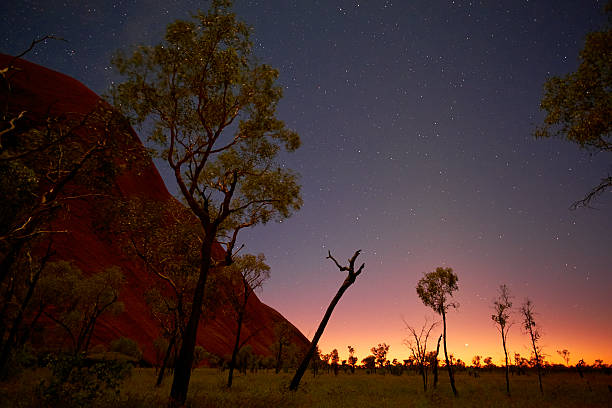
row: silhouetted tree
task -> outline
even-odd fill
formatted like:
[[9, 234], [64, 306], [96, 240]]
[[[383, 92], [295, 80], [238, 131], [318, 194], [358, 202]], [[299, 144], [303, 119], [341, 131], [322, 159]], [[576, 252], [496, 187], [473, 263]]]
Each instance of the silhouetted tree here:
[[459, 305], [454, 302], [449, 302], [449, 298], [452, 297], [453, 292], [458, 290], [458, 278], [451, 268], [438, 267], [435, 271], [426, 274], [419, 281], [416, 288], [417, 293], [425, 305], [431, 307], [434, 311], [442, 316], [443, 322], [443, 340], [446, 364], [449, 376], [451, 387], [455, 396], [459, 395], [456, 389], [452, 368], [452, 365], [449, 360], [447, 349], [446, 320], [446, 313], [449, 308], [455, 308]]
[[570, 353], [567, 349], [562, 349], [564, 350], [557, 350], [557, 352], [561, 357], [565, 363], [566, 366], [569, 367]]
[[511, 298], [509, 290], [505, 284], [502, 284], [499, 289], [498, 297], [494, 302], [494, 314], [491, 315], [492, 320], [496, 323], [496, 327], [500, 333], [502, 338], [502, 342], [505, 358], [505, 366], [506, 388], [507, 394], [510, 395], [509, 376], [509, 369], [507, 347], [507, 337], [508, 331], [512, 324], [510, 321], [510, 314], [509, 312], [512, 306]]
[[270, 268], [265, 262], [265, 258], [262, 253], [256, 256], [248, 254], [237, 258], [231, 266], [224, 268], [225, 282], [223, 286], [235, 320], [237, 325], [234, 345], [229, 370], [227, 387], [231, 389], [233, 378], [233, 373], [239, 350], [243, 344], [240, 343], [242, 326], [246, 318], [247, 307], [248, 301], [252, 293], [263, 285], [264, 281], [269, 278]]
[[538, 343], [541, 335], [534, 319], [534, 315], [533, 304], [528, 298], [521, 307], [521, 313], [523, 317], [523, 326], [526, 333], [530, 335], [530, 340], [531, 340], [538, 377], [540, 391], [543, 395], [543, 391], [541, 375], [541, 349]]
[[354, 354], [355, 352], [354, 348], [352, 346], [348, 346], [349, 357], [348, 358], [348, 364], [349, 364], [351, 368], [351, 372], [354, 373], [355, 369], [355, 364], [357, 363], [358, 359]]
[[[434, 327], [439, 323], [437, 322], [429, 323], [426, 318], [425, 322], [418, 333], [415, 328], [411, 326], [404, 320], [404, 324], [411, 335], [405, 341], [405, 343], [409, 348], [419, 367], [423, 382], [424, 391], [427, 391], [427, 363], [431, 361], [432, 356], [429, 356], [427, 352], [427, 344], [429, 336]], [[435, 357], [437, 360], [437, 355]]]
[[[536, 130], [535, 137], [563, 136], [568, 140], [578, 144], [581, 148], [596, 152], [612, 151], [611, 131], [612, 127], [612, 59], [612, 30], [609, 24], [605, 29], [587, 34], [583, 50], [578, 54], [581, 61], [577, 71], [562, 77], [555, 76], [547, 80], [544, 85], [545, 89], [540, 108], [547, 112], [543, 125]], [[612, 176], [608, 175], [581, 200], [574, 203], [571, 207], [588, 206], [594, 198], [612, 187]], [[609, 14], [612, 8], [609, 2], [606, 9]]]
[[337, 349], [333, 349], [330, 356], [332, 369], [333, 369], [334, 375], [337, 375], [338, 373], [339, 356], [338, 351]]
[[375, 356], [378, 367], [382, 369], [384, 367], [386, 360], [387, 362], [386, 356], [390, 346], [385, 343], [381, 343], [383, 344], [378, 344], [376, 347], [372, 347], [371, 350], [372, 354]]
[[361, 360], [363, 366], [367, 369], [372, 370], [375, 374], [376, 366], [376, 357], [372, 355], [370, 355]]
[[301, 379], [308, 366], [309, 362], [313, 356], [319, 340], [336, 305], [346, 290], [354, 283], [356, 279], [361, 273], [365, 265], [363, 263], [355, 272], [355, 262], [361, 251], [362, 250], [357, 250], [349, 260], [349, 266], [341, 266], [332, 256], [330, 251], [328, 251], [327, 259], [331, 259], [339, 269], [341, 272], [346, 271], [348, 274], [341, 286], [329, 305], [323, 318], [312, 340], [310, 348], [304, 357], [290, 384], [290, 390], [295, 391], [297, 390]]
[[191, 310], [176, 364], [170, 402], [179, 405], [185, 404], [208, 274], [215, 261], [211, 258], [214, 242], [227, 237], [225, 264], [231, 264], [233, 251], [239, 231], [257, 224], [288, 217], [301, 206], [300, 189], [296, 175], [276, 161], [281, 150], [293, 151], [299, 147], [299, 137], [275, 117], [275, 110], [282, 93], [281, 87], [274, 84], [279, 72], [267, 66], [258, 64], [253, 56], [248, 26], [235, 18], [230, 0], [213, 0], [207, 12], [199, 12], [193, 21], [176, 21], [168, 26], [164, 41], [156, 46], [139, 46], [130, 57], [118, 52], [112, 62], [127, 80], [113, 89], [114, 103], [140, 123], [150, 123], [153, 131], [148, 138], [159, 145], [159, 152], [171, 168], [182, 196], [204, 229], [204, 238], [201, 244], [201, 264]]

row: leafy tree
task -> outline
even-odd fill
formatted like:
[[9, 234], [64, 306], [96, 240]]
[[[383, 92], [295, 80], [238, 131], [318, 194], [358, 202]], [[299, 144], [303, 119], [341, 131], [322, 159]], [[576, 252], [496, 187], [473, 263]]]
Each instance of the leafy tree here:
[[370, 355], [366, 357], [361, 361], [364, 367], [375, 372], [376, 366], [376, 358], [374, 355]]
[[428, 324], [427, 318], [419, 333], [417, 333], [416, 329], [404, 321], [406, 327], [412, 336], [404, 340], [404, 344], [410, 349], [412, 354], [411, 359], [411, 364], [416, 363], [423, 380], [424, 391], [427, 391], [427, 371], [430, 361], [430, 357], [427, 351], [427, 343], [431, 330], [435, 327], [436, 323]]
[[[423, 382], [424, 391], [427, 392], [427, 368], [428, 364], [431, 360], [432, 356], [429, 356], [427, 350], [427, 344], [429, 336], [434, 327], [439, 323], [434, 321], [430, 324], [427, 319], [417, 334], [417, 330], [406, 322], [404, 322], [406, 327], [412, 336], [404, 341], [411, 351], [413, 356], [419, 367]], [[437, 353], [435, 357], [437, 361]]]
[[380, 368], [384, 367], [386, 360], [387, 362], [386, 356], [390, 346], [385, 343], [381, 343], [383, 344], [378, 344], [378, 346], [374, 347], [371, 348], [371, 351], [376, 358], [376, 362]]
[[534, 311], [533, 304], [528, 298], [521, 307], [521, 314], [523, 318], [523, 327], [526, 333], [529, 334], [532, 345], [534, 356], [534, 362], [537, 369], [540, 392], [543, 394], [543, 391], [541, 375], [541, 347], [538, 345], [541, 335], [534, 319]]
[[333, 369], [334, 375], [337, 375], [338, 373], [339, 357], [338, 351], [337, 349], [333, 349], [330, 356], [332, 369]]
[[[579, 53], [580, 63], [577, 71], [561, 77], [556, 76], [548, 79], [544, 85], [544, 94], [540, 106], [547, 113], [542, 126], [536, 129], [535, 137], [544, 137], [563, 136], [568, 140], [578, 144], [581, 148], [596, 152], [612, 152], [611, 132], [612, 128], [612, 62], [612, 31], [609, 25], [605, 29], [587, 34], [583, 50]], [[581, 200], [574, 203], [571, 207], [588, 206], [594, 198], [612, 187], [612, 177], [608, 175]], [[606, 10], [609, 14], [612, 8], [609, 3]]]
[[476, 355], [472, 360], [472, 367], [477, 368], [481, 368], [481, 358], [483, 358], [479, 355]]
[[199, 12], [192, 21], [177, 21], [169, 25], [163, 42], [155, 46], [140, 46], [129, 57], [119, 52], [112, 62], [127, 79], [114, 89], [115, 104], [141, 123], [148, 119], [153, 129], [148, 138], [159, 146], [159, 152], [169, 165], [185, 202], [201, 224], [204, 234], [201, 249], [200, 271], [193, 298], [193, 303], [176, 366], [171, 393], [172, 400], [179, 405], [184, 404], [188, 388], [198, 325], [209, 271], [216, 261], [211, 255], [214, 242], [227, 237], [225, 263], [230, 265], [237, 236], [240, 230], [257, 224], [288, 217], [301, 206], [300, 188], [295, 174], [279, 164], [277, 157], [281, 150], [292, 151], [299, 148], [299, 135], [286, 129], [284, 123], [275, 117], [276, 106], [281, 96], [281, 87], [274, 84], [279, 72], [267, 66], [256, 63], [249, 38], [249, 27], [231, 12], [231, 0], [213, 0], [207, 13]]
[[354, 348], [352, 346], [348, 346], [349, 357], [348, 358], [348, 364], [349, 364], [351, 368], [351, 372], [354, 373], [355, 369], [355, 364], [357, 363], [358, 359], [354, 354], [355, 352]]
[[123, 336], [111, 342], [109, 350], [113, 352], [116, 352], [132, 357], [138, 361], [142, 360], [142, 351], [139, 345], [135, 340], [128, 338]]
[[286, 354], [286, 349], [283, 353], [283, 348], [285, 348], [290, 344], [291, 332], [292, 334], [291, 327], [288, 322], [283, 320], [279, 322], [275, 323], [274, 328], [275, 341], [274, 346], [274, 353], [276, 358], [275, 369], [275, 373], [278, 374], [281, 369], [283, 364], [283, 360]]
[[346, 290], [354, 283], [356, 279], [361, 273], [365, 265], [363, 263], [355, 272], [355, 262], [361, 251], [362, 250], [357, 250], [349, 260], [349, 266], [341, 266], [334, 258], [329, 250], [327, 258], [332, 260], [341, 272], [346, 271], [348, 274], [338, 291], [330, 303], [322, 320], [314, 336], [309, 349], [296, 372], [290, 384], [290, 390], [295, 391], [298, 389], [299, 383], [311, 360], [315, 352], [319, 340], [336, 305]]
[[248, 301], [252, 293], [263, 285], [264, 281], [269, 278], [270, 268], [265, 262], [265, 257], [262, 253], [256, 256], [248, 254], [238, 258], [235, 261], [231, 266], [224, 268], [224, 284], [220, 285], [224, 288], [225, 297], [228, 301], [232, 314], [237, 326], [236, 329], [235, 340], [230, 363], [227, 386], [231, 389], [233, 378], [233, 373], [239, 351], [246, 341], [250, 340], [250, 336], [241, 343], [241, 332], [243, 324], [247, 316], [247, 307]]
[[509, 376], [509, 369], [507, 347], [507, 337], [508, 331], [512, 324], [510, 321], [510, 314], [509, 312], [512, 306], [511, 298], [508, 287], [504, 284], [500, 286], [498, 297], [494, 302], [494, 314], [491, 315], [491, 319], [495, 322], [496, 326], [502, 337], [502, 342], [505, 358], [505, 366], [506, 388], [507, 394], [510, 395]]
[[455, 396], [458, 395], [456, 388], [451, 364], [447, 353], [446, 314], [449, 308], [455, 308], [459, 305], [455, 302], [449, 302], [449, 298], [452, 297], [453, 292], [458, 290], [458, 278], [451, 268], [438, 267], [435, 271], [426, 274], [419, 281], [416, 288], [417, 293], [425, 305], [431, 307], [434, 311], [442, 316], [443, 322], [443, 340], [445, 359], [450, 381], [451, 387]]
[[485, 368], [490, 369], [494, 368], [495, 367], [495, 363], [494, 365], [493, 361], [492, 357], [488, 356], [489, 357], [485, 357], [483, 361], [485, 365]]

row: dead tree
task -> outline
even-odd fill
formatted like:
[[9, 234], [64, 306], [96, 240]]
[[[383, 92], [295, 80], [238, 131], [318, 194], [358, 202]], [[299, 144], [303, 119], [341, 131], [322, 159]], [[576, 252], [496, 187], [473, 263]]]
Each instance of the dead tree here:
[[333, 257], [329, 251], [327, 259], [330, 259], [334, 262], [341, 272], [346, 271], [348, 275], [332, 300], [313, 338], [310, 348], [306, 354], [294, 376], [291, 382], [289, 389], [293, 391], [297, 390], [302, 377], [308, 367], [309, 363], [315, 352], [319, 340], [327, 324], [336, 305], [344, 293], [355, 281], [357, 277], [362, 271], [365, 265], [364, 262], [356, 272], [354, 268], [355, 262], [361, 251], [362, 250], [357, 250], [353, 256], [349, 260], [349, 267], [341, 266]]

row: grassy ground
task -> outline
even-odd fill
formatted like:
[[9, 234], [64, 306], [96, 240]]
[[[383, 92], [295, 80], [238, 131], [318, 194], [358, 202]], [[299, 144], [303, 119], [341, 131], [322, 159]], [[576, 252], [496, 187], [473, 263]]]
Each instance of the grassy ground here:
[[[341, 373], [337, 376], [325, 374], [313, 378], [311, 372], [305, 376], [299, 390], [294, 393], [287, 390], [292, 373], [276, 374], [264, 371], [235, 378], [233, 387], [230, 391], [224, 387], [227, 373], [212, 369], [197, 369], [193, 373], [187, 405], [194, 408], [203, 407], [279, 408], [286, 407], [513, 407], [612, 407], [612, 395], [607, 386], [612, 383], [612, 377], [601, 374], [590, 374], [583, 380], [575, 373], [550, 373], [543, 378], [544, 396], [539, 393], [536, 375], [510, 377], [512, 397], [506, 397], [504, 376], [502, 372], [484, 373], [478, 378], [473, 378], [464, 373], [458, 373], [456, 379], [459, 397], [453, 397], [447, 377], [442, 376], [438, 389], [424, 393], [420, 376], [412, 374], [397, 376], [358, 372], [354, 375]], [[143, 407], [152, 408], [166, 406], [170, 385], [169, 377], [161, 388], [154, 388], [155, 374], [152, 369], [134, 369], [131, 376], [124, 382], [119, 399], [111, 405], [129, 408]], [[32, 386], [38, 382], [33, 377], [42, 375], [25, 372], [22, 377], [0, 387], [0, 406], [18, 406], [25, 407], [37, 405], [31, 396]]]

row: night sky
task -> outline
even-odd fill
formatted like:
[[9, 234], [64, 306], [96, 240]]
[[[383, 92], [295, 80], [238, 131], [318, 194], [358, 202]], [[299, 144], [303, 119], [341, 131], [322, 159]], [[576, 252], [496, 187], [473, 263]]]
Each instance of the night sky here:
[[[248, 252], [264, 252], [273, 274], [260, 295], [311, 339], [326, 307], [345, 277], [326, 257], [328, 249], [341, 262], [361, 248], [365, 270], [339, 303], [319, 344], [325, 354], [335, 347], [345, 359], [347, 345], [353, 345], [360, 360], [379, 342], [390, 344], [390, 358], [408, 358], [409, 350], [402, 344], [407, 335], [402, 319], [418, 327], [434, 314], [419, 301], [414, 287], [423, 273], [448, 265], [459, 275], [458, 309], [448, 314], [448, 350], [469, 363], [475, 354], [502, 361], [501, 339], [491, 319], [493, 298], [499, 285], [505, 282], [514, 296], [515, 312], [527, 296], [533, 301], [542, 330], [542, 346], [550, 361], [561, 362], [556, 350], [569, 348], [573, 365], [582, 357], [589, 363], [599, 357], [612, 364], [612, 253], [609, 234], [612, 229], [612, 194], [607, 193], [595, 202], [596, 209], [568, 209], [612, 170], [610, 154], [592, 155], [561, 139], [534, 140], [533, 131], [545, 115], [538, 109], [545, 79], [575, 70], [586, 33], [604, 26], [603, 1], [396, 1], [236, 0], [235, 12], [254, 28], [255, 51], [261, 61], [279, 69], [284, 93], [277, 115], [301, 135], [303, 147], [285, 158], [286, 164], [301, 173], [304, 206], [297, 215], [281, 223], [262, 226], [241, 234]], [[68, 40], [40, 44], [26, 59], [75, 77], [97, 93], [104, 93], [118, 76], [109, 65], [111, 54], [122, 46], [159, 43], [167, 24], [209, 6], [205, 1], [81, 1], [4, 1], [0, 7], [0, 51], [14, 55], [27, 48], [32, 39], [51, 33]], [[522, 333], [517, 313], [509, 338], [509, 350], [529, 357], [528, 337]], [[164, 177], [171, 191], [176, 191], [169, 176]]]

